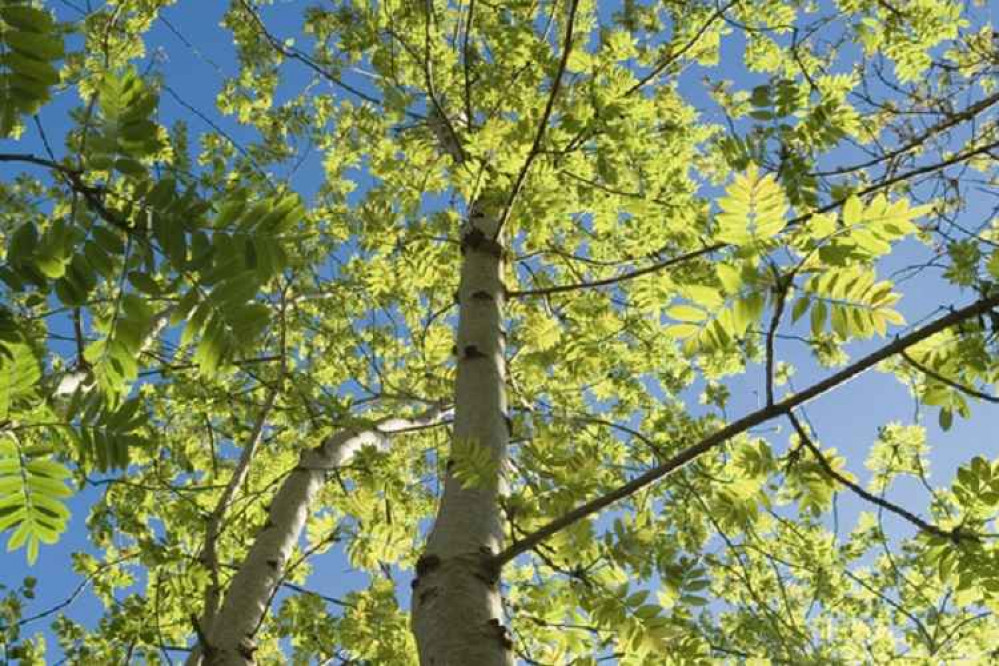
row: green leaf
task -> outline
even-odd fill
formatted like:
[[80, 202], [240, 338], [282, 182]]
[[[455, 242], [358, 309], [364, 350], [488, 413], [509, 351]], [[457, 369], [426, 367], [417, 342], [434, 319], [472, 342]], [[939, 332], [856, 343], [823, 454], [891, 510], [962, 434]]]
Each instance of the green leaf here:
[[151, 117], [157, 106], [158, 98], [131, 66], [120, 70], [106, 72], [98, 84], [98, 112], [92, 124], [94, 132], [88, 138], [86, 160], [91, 169], [114, 169], [132, 179], [142, 179], [147, 171], [140, 160], [160, 149], [159, 131]]
[[23, 262], [31, 255], [38, 244], [39, 238], [37, 230], [34, 224], [29, 221], [21, 225], [12, 235], [8, 244], [8, 255], [9, 259], [14, 261]]
[[30, 457], [9, 443], [0, 448], [0, 529], [13, 530], [7, 542], [8, 552], [25, 546], [29, 564], [33, 564], [37, 558], [40, 543], [54, 543], [65, 529], [70, 513], [61, 500], [71, 496], [72, 492], [63, 481], [70, 473], [63, 465], [47, 457]]
[[792, 309], [792, 322], [796, 322], [807, 312], [810, 305], [811, 305], [811, 301], [808, 297], [804, 296], [796, 301]]
[[700, 285], [684, 285], [681, 290], [685, 296], [695, 304], [709, 310], [720, 307], [724, 302], [724, 300], [718, 291], [711, 287]]
[[757, 107], [768, 107], [772, 105], [771, 94], [771, 88], [767, 85], [762, 85], [753, 88], [750, 100], [753, 105]]
[[999, 280], [999, 250], [997, 250], [992, 252], [986, 265], [988, 272], [994, 279]]
[[842, 339], [846, 339], [850, 337], [850, 327], [847, 309], [841, 305], [837, 304], [830, 307], [831, 315], [831, 323], [833, 331]]
[[9, 356], [0, 355], [0, 419], [7, 419], [12, 406], [19, 400], [33, 394], [37, 383], [41, 376], [41, 366], [33, 351], [27, 344], [20, 343], [6, 345]]
[[738, 292], [743, 283], [740, 271], [736, 268], [728, 264], [719, 263], [714, 267], [724, 290], [728, 294], [734, 294]]
[[62, 38], [48, 12], [28, 5], [11, 3], [9, 0], [0, 5], [0, 93], [0, 137], [11, 136], [14, 132], [20, 115], [34, 113], [50, 98], [49, 88], [58, 82], [59, 77], [51, 62], [62, 58], [64, 50]]
[[246, 208], [246, 203], [244, 199], [240, 198], [241, 199], [231, 200], [222, 205], [214, 222], [215, 228], [225, 228], [233, 224], [242, 214]]
[[111, 230], [101, 226], [93, 227], [92, 234], [95, 241], [106, 253], [112, 256], [123, 254], [125, 245], [120, 232]]
[[664, 313], [668, 317], [675, 320], [685, 322], [697, 322], [704, 321], [707, 317], [707, 313], [699, 308], [687, 305], [678, 305], [667, 308]]
[[753, 245], [770, 241], [786, 226], [787, 201], [784, 193], [773, 174], [760, 175], [757, 167], [753, 165], [743, 174], [737, 175], [726, 191], [726, 196], [718, 201], [722, 211], [716, 215], [717, 230], [715, 236], [718, 241], [735, 245]]
[[43, 33], [52, 29], [54, 23], [51, 16], [47, 12], [29, 5], [8, 3], [0, 5], [0, 19], [14, 28], [34, 33]]
[[816, 337], [820, 335], [824, 331], [827, 313], [827, 308], [826, 303], [820, 300], [815, 302], [811, 312], [810, 322], [812, 335]]
[[953, 424], [953, 413], [951, 409], [947, 408], [941, 408], [938, 414], [938, 423], [942, 430], [949, 431]]
[[145, 273], [137, 271], [132, 271], [128, 273], [128, 279], [131, 284], [144, 293], [152, 295], [158, 295], [162, 292], [156, 281], [149, 275]]
[[117, 159], [114, 163], [114, 168], [126, 175], [136, 177], [141, 177], [145, 175], [146, 171], [142, 164], [136, 160], [125, 157]]
[[844, 204], [843, 209], [843, 223], [847, 226], [853, 226], [861, 223], [863, 219], [863, 205], [859, 198], [855, 195], [851, 195]]
[[700, 333], [700, 326], [693, 324], [678, 324], [676, 325], [667, 326], [663, 331], [665, 335], [677, 339], [685, 339]]
[[683, 595], [680, 599], [680, 604], [698, 607], [706, 606], [708, 603], [707, 599], [694, 595]]
[[63, 43], [60, 38], [42, 31], [6, 30], [1, 37], [4, 43], [15, 52], [19, 53], [29, 58], [42, 61], [60, 59], [63, 55]]

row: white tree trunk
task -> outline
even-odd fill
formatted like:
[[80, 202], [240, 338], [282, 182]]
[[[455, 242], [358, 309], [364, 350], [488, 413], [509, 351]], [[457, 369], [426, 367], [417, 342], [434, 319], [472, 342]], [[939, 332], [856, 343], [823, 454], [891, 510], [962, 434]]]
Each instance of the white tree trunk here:
[[[412, 601], [413, 628], [423, 666], [509, 666], [513, 664], [511, 642], [503, 623], [498, 571], [491, 566], [492, 556], [502, 548], [503, 532], [498, 500], [501, 478], [487, 487], [465, 488], [449, 471], [439, 511], [424, 554], [418, 562]], [[503, 323], [502, 253], [500, 244], [492, 239], [498, 223], [475, 203], [462, 242], [463, 257], [458, 294], [460, 310], [456, 349], [457, 357], [454, 439], [489, 448], [501, 474], [505, 467], [509, 434], [505, 387], [505, 345]]]
[[350, 462], [356, 453], [365, 445], [386, 446], [389, 433], [428, 426], [440, 421], [446, 410], [435, 408], [414, 419], [391, 418], [383, 420], [367, 430], [351, 429], [339, 432], [326, 439], [321, 446], [302, 453], [299, 464], [285, 480], [276, 494], [270, 507], [267, 521], [258, 534], [249, 552], [231, 582], [221, 608], [213, 620], [206, 647], [200, 646], [204, 663], [211, 665], [244, 665], [253, 663], [254, 636], [285, 573], [285, 567], [300, 536], [310, 512], [312, 501], [325, 482], [329, 472]]

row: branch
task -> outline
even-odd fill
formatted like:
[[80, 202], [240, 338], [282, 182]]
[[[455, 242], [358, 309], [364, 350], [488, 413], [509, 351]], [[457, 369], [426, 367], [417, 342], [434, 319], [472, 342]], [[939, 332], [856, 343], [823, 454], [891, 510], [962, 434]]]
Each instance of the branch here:
[[463, 38], [463, 45], [462, 49], [463, 55], [464, 95], [466, 122], [469, 129], [471, 129], [474, 121], [473, 116], [471, 93], [470, 66], [469, 58], [471, 53], [470, 48], [470, 37], [473, 24], [473, 19], [475, 7], [475, 0], [470, 0], [467, 12], [466, 20]]
[[[631, 280], [646, 274], [654, 273], [673, 266], [731, 246], [724, 243], [716, 243], [709, 246], [638, 269], [608, 278], [543, 288], [507, 292], [507, 298], [521, 298], [543, 296], [589, 288], [611, 285]], [[916, 168], [886, 179], [855, 192], [855, 196], [865, 196], [917, 176], [940, 170], [980, 154], [986, 154], [989, 150], [999, 147], [999, 139], [997, 141], [960, 153], [940, 162]], [[815, 210], [798, 216], [789, 220], [782, 234], [811, 219], [814, 215], [830, 212], [839, 208], [845, 203], [848, 197], [844, 197]]]
[[449, 118], [437, 94], [433, 78], [433, 65], [431, 53], [431, 22], [433, 10], [432, 0], [426, 0], [424, 8], [425, 19], [424, 24], [424, 56], [421, 64], [427, 89], [427, 94], [432, 104], [431, 113], [442, 126], [440, 129], [447, 129], [447, 137], [440, 137], [443, 145], [448, 153], [452, 155], [456, 163], [460, 163], [464, 161], [465, 152], [461, 140]]
[[580, 520], [594, 514], [663, 478], [732, 438], [804, 404], [845, 383], [881, 362], [922, 341], [956, 324], [988, 311], [999, 304], [999, 294], [978, 300], [963, 308], [955, 310], [923, 327], [898, 338], [893, 342], [860, 359], [836, 373], [802, 391], [747, 415], [729, 424], [695, 444], [689, 446], [670, 459], [610, 491], [579, 506], [511, 545], [493, 558], [493, 565], [499, 568], [543, 541]]
[[891, 502], [869, 492], [834, 469], [820, 450], [811, 439], [798, 418], [792, 411], [788, 411], [787, 416], [803, 445], [811, 452], [826, 475], [848, 488], [861, 497], [908, 521], [922, 531], [956, 542], [963, 538], [974, 538], [974, 536], [957, 528], [950, 530], [946, 530], [925, 521], [918, 516]]
[[291, 582], [286, 581], [282, 583], [280, 587], [291, 590], [297, 593], [318, 598], [330, 604], [346, 608], [356, 608], [356, 604], [339, 598], [326, 595]]
[[739, 2], [739, 0], [731, 0], [728, 4], [717, 9], [700, 28], [696, 34], [683, 46], [676, 53], [672, 53], [662, 61], [624, 93], [624, 97], [630, 96], [660, 74], [669, 66], [678, 60], [693, 48], [704, 34], [717, 19], [723, 16], [726, 11]]
[[924, 374], [967, 395], [987, 401], [994, 404], [999, 404], [999, 397], [994, 396], [983, 392], [946, 377], [929, 368], [915, 360], [910, 355], [903, 351], [901, 355], [906, 362]]
[[[888, 187], [913, 177], [940, 170], [981, 154], [987, 154], [990, 150], [999, 147], [999, 140], [963, 152], [937, 163], [916, 168], [867, 187], [856, 192], [856, 196], [863, 196]], [[843, 204], [846, 199], [837, 202], [837, 206]], [[816, 212], [829, 212], [825, 208]]]
[[[283, 42], [269, 32], [259, 15], [249, 4], [246, 0], [239, 0], [240, 5], [252, 18], [262, 36], [266, 39], [273, 49], [286, 58], [297, 60], [333, 85], [338, 87], [362, 99], [379, 107], [383, 107], [383, 101], [358, 89], [346, 83], [321, 66], [317, 61], [296, 48], [288, 48], [284, 46]], [[412, 118], [423, 120], [421, 115], [405, 110], [406, 115]]]
[[571, 0], [565, 34], [563, 51], [547, 102], [531, 148], [515, 180], [504, 208], [499, 218], [492, 238], [497, 238], [510, 215], [515, 202], [531, 165], [540, 152], [540, 146], [558, 94], [573, 44], [573, 35], [575, 19], [578, 6], [578, 0]]
[[418, 416], [410, 418], [386, 418], [363, 427], [344, 429], [327, 438], [317, 447], [303, 451], [298, 464], [284, 480], [271, 502], [266, 522], [256, 536], [248, 553], [231, 581], [222, 606], [216, 617], [210, 634], [211, 646], [223, 659], [231, 658], [252, 647], [253, 636], [265, 613], [276, 588], [284, 582], [284, 571], [309, 516], [311, 503], [326, 481], [328, 473], [349, 464], [357, 452], [367, 445], [385, 448], [389, 436], [442, 424], [451, 411], [443, 406], [435, 406]]
[[785, 306], [787, 295], [792, 283], [791, 279], [794, 275], [788, 276], [786, 284], [776, 268], [774, 268], [775, 278], [775, 289], [777, 296], [777, 300], [766, 338], [766, 395], [767, 405], [774, 405], [774, 372], [775, 350], [775, 338]]
[[[246, 147], [245, 147], [209, 116], [187, 101], [170, 86], [164, 83], [160, 86], [175, 102], [197, 117], [231, 145], [235, 150], [241, 154], [259, 175], [263, 176], [263, 182], [273, 191], [278, 190], [267, 172], [257, 161]], [[162, 16], [158, 17], [163, 20]]]
[[[163, 362], [159, 367], [139, 372], [137, 376], [142, 377], [159, 374], [164, 374], [193, 369], [199, 366], [195, 363], [191, 363], [171, 364]], [[267, 355], [254, 358], [242, 359], [236, 359], [230, 362], [238, 367], [277, 362], [281, 362], [285, 359], [279, 355]]]
[[[250, 465], [261, 440], [266, 422], [274, 408], [278, 394], [283, 384], [287, 371], [287, 321], [286, 314], [288, 290], [290, 286], [286, 284], [281, 296], [280, 329], [278, 347], [281, 363], [276, 380], [268, 392], [247, 446], [242, 451], [235, 469], [207, 523], [204, 549], [201, 558], [212, 579], [205, 590], [201, 621], [197, 625], [210, 636], [218, 613], [221, 594], [221, 587], [219, 583], [219, 563], [216, 545], [221, 532], [222, 522], [233, 501], [236, 492], [243, 484], [248, 474]], [[204, 642], [199, 634], [199, 648], [193, 650], [188, 662], [197, 663], [202, 652], [207, 656], [215, 649], [214, 645]]]
[[638, 191], [634, 192], [622, 190], [612, 187], [597, 181], [580, 175], [567, 170], [563, 170], [556, 173], [558, 177], [565, 177], [580, 182], [607, 193], [630, 198], [650, 203], [654, 203], [664, 208], [669, 209], [678, 208], [678, 205], [661, 198], [650, 198]]
[[535, 289], [512, 291], [506, 293], [507, 298], [517, 298], [540, 297], [577, 290], [611, 285], [631, 280], [644, 275], [654, 273], [678, 264], [724, 249], [729, 246], [723, 243], [717, 243], [709, 246], [655, 263], [643, 268], [638, 269], [607, 278]]
[[0, 162], [19, 162], [32, 164], [50, 169], [58, 172], [69, 177], [78, 177], [80, 172], [72, 168], [53, 160], [39, 157], [29, 153], [0, 153]]
[[[250, 464], [262, 437], [263, 429], [276, 401], [278, 389], [272, 388], [269, 392], [255, 424], [249, 441], [242, 451], [235, 468], [213, 511], [208, 518], [205, 530], [205, 539], [200, 560], [208, 571], [211, 579], [205, 590], [202, 614], [199, 620], [192, 612], [192, 621], [196, 627], [209, 635], [217, 614], [221, 595], [221, 586], [219, 580], [219, 565], [217, 549], [217, 543], [222, 531], [222, 523], [235, 495], [247, 476]], [[188, 663], [193, 664], [199, 663], [201, 653], [207, 654], [212, 646], [204, 640], [199, 632], [199, 646], [191, 654]]]
[[209, 642], [201, 623], [195, 613], [191, 612], [188, 616], [197, 638], [196, 646], [190, 653], [186, 663], [189, 664], [200, 664], [202, 655], [211, 659], [215, 653]]
[[810, 175], [819, 177], [826, 176], [841, 175], [874, 166], [882, 162], [891, 160], [912, 150], [924, 146], [926, 141], [936, 135], [960, 123], [970, 119], [999, 102], [999, 93], [995, 93], [970, 106], [964, 110], [947, 118], [943, 121], [930, 127], [917, 137], [897, 148], [865, 162], [859, 164], [822, 171], [813, 171]]
[[15, 623], [17, 627], [23, 626], [45, 618], [64, 609], [73, 604], [90, 584], [107, 570], [139, 555], [139, 551], [129, 551], [124, 553], [119, 557], [113, 560], [105, 562], [99, 565], [81, 581], [69, 596], [45, 610], [28, 617], [22, 618]]
[[[665, 70], [669, 65], [673, 64], [693, 48], [711, 25], [719, 18], [724, 16], [724, 12], [739, 2], [739, 0], [732, 0], [725, 6], [720, 8], [713, 14], [690, 40], [674, 54], [671, 54], [653, 68], [649, 73], [621, 95], [616, 101], [626, 98], [642, 88], [646, 84]], [[598, 133], [592, 126], [581, 129], [566, 145], [562, 152], [566, 153], [571, 151], [583, 143], [594, 137]]]
[[61, 175], [72, 190], [83, 196], [89, 207], [108, 223], [125, 232], [130, 234], [137, 231], [115, 215], [106, 207], [101, 199], [101, 189], [87, 184], [82, 180], [83, 172], [52, 160], [38, 157], [32, 154], [0, 153], [0, 162], [17, 162], [31, 164], [49, 169]]

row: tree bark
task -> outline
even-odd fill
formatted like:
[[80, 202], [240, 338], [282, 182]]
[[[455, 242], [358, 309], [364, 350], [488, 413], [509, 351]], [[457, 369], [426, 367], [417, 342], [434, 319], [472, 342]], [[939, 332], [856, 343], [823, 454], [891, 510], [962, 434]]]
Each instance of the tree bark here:
[[503, 327], [502, 245], [494, 239], [499, 227], [498, 220], [477, 201], [473, 205], [462, 239], [462, 260], [458, 297], [460, 311], [456, 346], [457, 362], [454, 439], [468, 445], [488, 448], [498, 472], [495, 481], [483, 487], [464, 487], [455, 477], [449, 460], [442, 501], [423, 556], [418, 560], [412, 599], [412, 621], [421, 664], [425, 666], [512, 666], [512, 642], [503, 623], [498, 570], [492, 564], [492, 556], [502, 549], [503, 529], [498, 503], [502, 473], [506, 463], [509, 432], [505, 388], [505, 335]]
[[381, 420], [368, 429], [346, 429], [327, 438], [320, 446], [302, 453], [298, 465], [285, 480], [275, 495], [270, 507], [267, 520], [229, 585], [224, 601], [204, 639], [207, 645], [200, 645], [194, 662], [217, 666], [243, 666], [253, 663], [254, 637], [274, 595], [286, 572], [285, 568], [304, 527], [314, 498], [326, 481], [329, 472], [350, 462], [356, 453], [365, 445], [386, 447], [389, 434], [433, 425], [442, 419], [447, 410], [437, 407], [415, 418], [390, 418]]

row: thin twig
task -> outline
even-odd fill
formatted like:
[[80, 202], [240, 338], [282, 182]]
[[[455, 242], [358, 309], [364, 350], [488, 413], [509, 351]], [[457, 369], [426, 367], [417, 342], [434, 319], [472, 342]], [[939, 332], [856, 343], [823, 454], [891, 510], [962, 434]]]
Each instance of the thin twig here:
[[728, 246], [719, 242], [709, 246], [655, 263], [648, 266], [607, 278], [526, 290], [512, 290], [506, 293], [507, 298], [521, 298], [550, 296], [554, 294], [612, 285], [631, 280], [644, 275], [654, 273], [678, 264], [686, 262], [725, 248]]
[[[697, 250], [657, 262], [648, 266], [607, 278], [536, 289], [511, 291], [506, 294], [508, 298], [522, 298], [542, 296], [616, 284], [665, 269], [731, 246], [724, 243], [715, 243]], [[999, 140], [995, 142], [957, 154], [943, 161], [911, 170], [886, 179], [853, 193], [857, 196], [866, 196], [911, 178], [943, 169], [988, 151], [999, 146]], [[785, 227], [785, 231], [792, 229], [809, 220], [816, 215], [830, 212], [839, 208], [847, 201], [848, 197], [844, 197], [813, 211], [792, 218]]]
[[58, 603], [34, 615], [23, 618], [16, 623], [17, 626], [23, 626], [45, 618], [58, 612], [73, 604], [96, 578], [109, 569], [137, 556], [139, 551], [130, 551], [115, 559], [99, 565], [80, 582], [70, 595]]
[[910, 365], [924, 374], [967, 395], [995, 404], [999, 404], [999, 397], [988, 394], [946, 377], [920, 363], [914, 359], [907, 353], [903, 351], [901, 354], [902, 358]]
[[471, 51], [470, 48], [470, 38], [473, 25], [473, 21], [475, 6], [475, 0], [470, 0], [467, 12], [466, 21], [464, 30], [462, 51], [464, 84], [464, 98], [467, 128], [471, 129], [473, 125], [473, 114], [471, 94], [470, 64], [469, 59]]
[[869, 492], [834, 469], [821, 451], [815, 444], [793, 411], [788, 411], [786, 415], [797, 434], [801, 443], [812, 453], [825, 475], [845, 486], [862, 498], [884, 509], [901, 517], [925, 532], [957, 542], [963, 537], [973, 536], [956, 528], [952, 530], [945, 530], [924, 520], [911, 512], [883, 498]]
[[540, 152], [540, 147], [561, 86], [561, 82], [567, 66], [568, 59], [572, 51], [574, 24], [579, 0], [571, 0], [568, 15], [562, 55], [543, 114], [540, 120], [532, 146], [514, 182], [493, 234], [494, 240], [498, 238], [503, 226], [509, 217], [531, 165]]
[[782, 277], [774, 266], [775, 282], [775, 289], [777, 300], [766, 337], [766, 393], [767, 405], [774, 405], [774, 375], [775, 353], [775, 338], [785, 306], [786, 298], [792, 282], [790, 276]]
[[672, 52], [623, 94], [626, 98], [643, 87], [650, 81], [662, 73], [665, 69], [685, 55], [696, 45], [704, 34], [717, 19], [723, 16], [725, 12], [739, 2], [739, 0], [731, 0], [728, 4], [717, 9], [704, 23], [690, 40], [676, 52]]
[[952, 115], [941, 122], [930, 127], [920, 135], [899, 147], [884, 153], [863, 163], [821, 171], [811, 172], [812, 176], [826, 176], [841, 175], [871, 167], [883, 162], [891, 160], [917, 148], [924, 147], [927, 140], [940, 133], [960, 123], [970, 119], [999, 102], [999, 92], [982, 99], [960, 112]]
[[[333, 85], [350, 93], [361, 99], [379, 107], [383, 107], [383, 101], [345, 82], [323, 67], [315, 60], [298, 49], [285, 47], [282, 41], [269, 32], [259, 15], [249, 4], [246, 0], [239, 0], [240, 4], [256, 24], [261, 34], [275, 51], [287, 58], [297, 60]], [[421, 115], [406, 110], [405, 114], [412, 118], [423, 120]]]
[[137, 230], [112, 213], [104, 204], [101, 198], [102, 189], [86, 184], [82, 178], [83, 172], [58, 162], [28, 154], [0, 153], [0, 162], [18, 162], [37, 165], [49, 169], [62, 176], [65, 181], [73, 191], [83, 196], [89, 206], [105, 221], [127, 233], [132, 233]]

